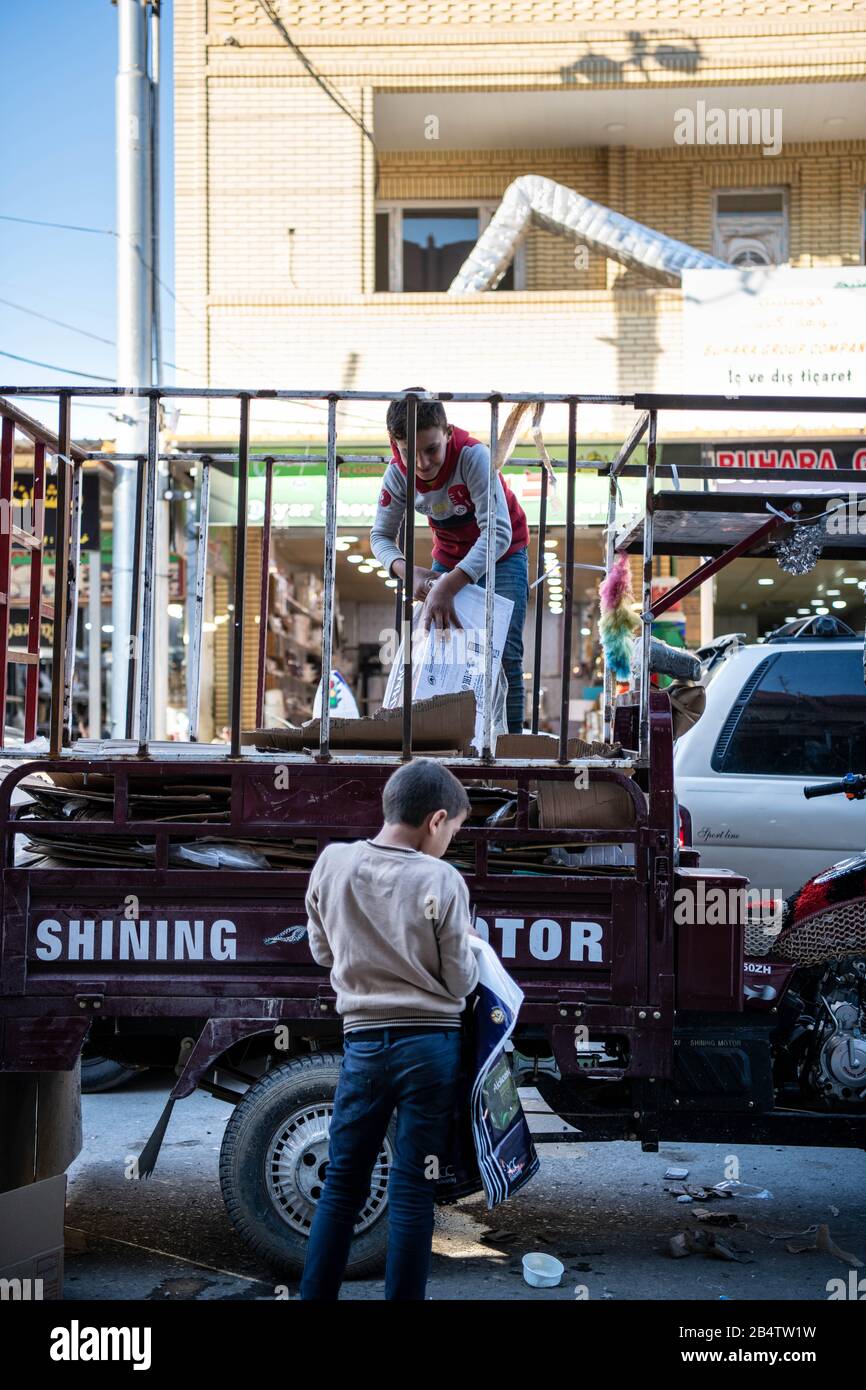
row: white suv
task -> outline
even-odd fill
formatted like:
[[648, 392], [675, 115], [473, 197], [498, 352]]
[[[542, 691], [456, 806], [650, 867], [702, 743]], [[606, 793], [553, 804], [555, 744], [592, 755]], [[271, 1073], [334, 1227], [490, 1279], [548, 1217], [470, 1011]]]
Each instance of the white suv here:
[[802, 635], [803, 624], [791, 625], [758, 645], [729, 644], [721, 660], [705, 662], [706, 709], [699, 721], [676, 743], [675, 778], [678, 800], [691, 816], [692, 844], [700, 850], [702, 866], [726, 867], [742, 873], [760, 890], [789, 896], [808, 879], [836, 861], [866, 850], [866, 802], [849, 801], [841, 795], [806, 801], [803, 787], [866, 771], [866, 691], [863, 641], [853, 636]]

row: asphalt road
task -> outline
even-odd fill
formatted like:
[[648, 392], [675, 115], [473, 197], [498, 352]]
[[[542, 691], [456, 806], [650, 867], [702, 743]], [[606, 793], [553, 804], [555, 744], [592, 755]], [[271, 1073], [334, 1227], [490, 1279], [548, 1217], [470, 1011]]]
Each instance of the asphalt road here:
[[[673, 1163], [690, 1168], [689, 1182], [710, 1183], [723, 1179], [730, 1145], [666, 1145], [656, 1154], [643, 1154], [635, 1143], [543, 1145], [541, 1173], [511, 1202], [490, 1213], [478, 1196], [438, 1210], [429, 1296], [436, 1300], [766, 1300], [826, 1300], [828, 1280], [848, 1277], [848, 1266], [828, 1253], [791, 1253], [782, 1238], [826, 1223], [835, 1244], [866, 1262], [866, 1155], [863, 1151], [745, 1146], [739, 1154], [741, 1181], [769, 1188], [770, 1199], [682, 1204], [667, 1190], [663, 1172]], [[89, 1300], [273, 1300], [284, 1281], [248, 1253], [225, 1214], [218, 1182], [218, 1155], [230, 1107], [200, 1092], [176, 1105], [154, 1175], [146, 1182], [129, 1181], [124, 1172], [130, 1156], [140, 1151], [158, 1117], [172, 1079], [169, 1073], [151, 1072], [116, 1091], [83, 1097], [84, 1149], [69, 1171], [65, 1298]], [[739, 1247], [740, 1260], [730, 1261], [698, 1253], [676, 1260], [669, 1253], [670, 1238], [697, 1227], [696, 1210], [709, 1206], [737, 1212], [743, 1228], [715, 1234]], [[559, 1289], [535, 1290], [524, 1284], [521, 1257], [533, 1249], [556, 1255], [567, 1267]], [[382, 1299], [381, 1279], [345, 1283], [342, 1298]], [[548, 1128], [552, 1122], [534, 1091], [523, 1091], [533, 1130]], [[297, 1283], [287, 1283], [290, 1297], [297, 1293]]]

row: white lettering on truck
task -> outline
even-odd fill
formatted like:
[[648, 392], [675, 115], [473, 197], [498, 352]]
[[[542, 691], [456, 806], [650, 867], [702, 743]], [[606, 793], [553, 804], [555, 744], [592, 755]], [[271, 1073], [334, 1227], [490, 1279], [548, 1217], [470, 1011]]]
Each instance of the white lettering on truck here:
[[[568, 960], [576, 962], [603, 962], [603, 925], [595, 921], [570, 921]], [[555, 920], [542, 918], [531, 920], [528, 941], [529, 954], [535, 959], [541, 961], [555, 961], [563, 955], [563, 926]], [[503, 960], [514, 959], [517, 953], [518, 934], [526, 925], [525, 919], [497, 917], [492, 924], [501, 934], [499, 953]], [[491, 944], [490, 926], [484, 918], [476, 918], [474, 925], [479, 934]]]
[[204, 919], [170, 921], [166, 919], [132, 921], [127, 919], [100, 921], [98, 934], [95, 919], [71, 919], [65, 925], [54, 919], [44, 919], [36, 925], [36, 959], [47, 962], [63, 959], [73, 961], [127, 961], [132, 960], [155, 961], [208, 960], [225, 961], [236, 959], [236, 925], [228, 919], [216, 919], [206, 932]]

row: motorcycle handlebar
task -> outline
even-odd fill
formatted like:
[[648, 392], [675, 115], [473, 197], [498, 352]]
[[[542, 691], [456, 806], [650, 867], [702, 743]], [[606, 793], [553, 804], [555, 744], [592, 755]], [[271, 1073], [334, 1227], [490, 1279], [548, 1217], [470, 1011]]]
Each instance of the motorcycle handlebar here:
[[866, 786], [866, 777], [860, 775], [854, 776], [850, 775], [846, 778], [814, 786], [804, 788], [804, 795], [806, 799], [845, 793], [862, 794]]

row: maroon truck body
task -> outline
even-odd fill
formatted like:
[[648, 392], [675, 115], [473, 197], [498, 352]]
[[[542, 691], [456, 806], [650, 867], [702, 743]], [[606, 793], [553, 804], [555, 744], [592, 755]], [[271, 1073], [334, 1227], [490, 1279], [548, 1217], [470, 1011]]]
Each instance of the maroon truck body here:
[[[64, 760], [22, 764], [0, 788], [0, 834], [3, 838], [2, 1069], [9, 1071], [71, 1069], [93, 1019], [114, 1020], [121, 1033], [181, 1021], [195, 1039], [173, 1094], [188, 1095], [242, 1040], [257, 1039], [267, 1047], [281, 1024], [294, 1039], [339, 1042], [340, 1028], [326, 971], [313, 964], [304, 935], [306, 872], [179, 869], [167, 863], [171, 840], [201, 834], [265, 841], [284, 834], [327, 842], [375, 833], [380, 823], [381, 788], [397, 760], [334, 756], [332, 760], [257, 754], [232, 761]], [[529, 785], [548, 778], [574, 779], [574, 766], [520, 763], [485, 766], [473, 758], [448, 763], [460, 779], [517, 783], [518, 823], [510, 829], [484, 827], [461, 832], [474, 846], [475, 865], [467, 880], [481, 929], [526, 994], [514, 1043], [530, 1053], [539, 1040], [550, 1045], [556, 1067], [533, 1078], [546, 1100], [586, 1138], [638, 1138], [650, 1149], [663, 1137], [738, 1137], [745, 1140], [797, 1132], [796, 1143], [825, 1142], [831, 1128], [840, 1143], [866, 1143], [866, 1121], [840, 1116], [779, 1114], [754, 1096], [711, 1116], [712, 1094], [703, 1105], [683, 1104], [674, 1065], [684, 1039], [726, 1020], [728, 1031], [743, 1027], [743, 927], [675, 926], [672, 900], [677, 887], [704, 875], [708, 885], [743, 883], [726, 872], [697, 869], [694, 852], [680, 851], [675, 835], [671, 715], [666, 695], [651, 697], [650, 765], [647, 775], [593, 768], [591, 777], [617, 780], [628, 789], [636, 811], [634, 827], [614, 832], [616, 840], [635, 846], [634, 870], [574, 875], [497, 873], [493, 843], [552, 835], [528, 826]], [[9, 810], [12, 788], [36, 769], [90, 771], [114, 777], [114, 803], [106, 808], [105, 837], [134, 834], [156, 843], [156, 868], [16, 869], [12, 849], [20, 810]], [[231, 818], [225, 824], [129, 820], [128, 780], [158, 787], [191, 778], [231, 780]], [[618, 1060], [590, 1066], [574, 1044], [576, 1027], [608, 1041]], [[772, 1006], [758, 998], [748, 1004], [759, 1040], [772, 1028]], [[94, 835], [94, 822], [39, 822], [42, 833]], [[558, 843], [611, 841], [611, 830], [556, 831]], [[619, 733], [627, 732], [632, 709], [619, 710]]]

